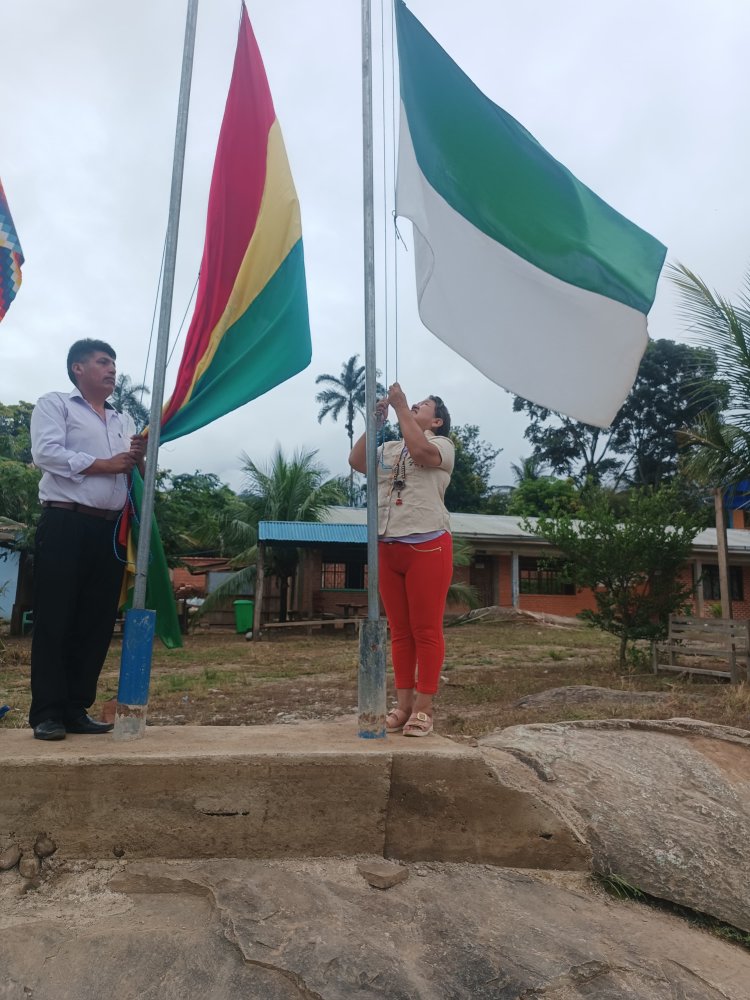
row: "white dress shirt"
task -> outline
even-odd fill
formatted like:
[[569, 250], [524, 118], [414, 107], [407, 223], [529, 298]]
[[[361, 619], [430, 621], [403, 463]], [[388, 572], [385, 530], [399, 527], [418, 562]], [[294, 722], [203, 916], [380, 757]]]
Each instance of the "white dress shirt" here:
[[130, 438], [137, 432], [132, 418], [115, 410], [110, 404], [106, 404], [104, 420], [82, 396], [78, 388], [69, 393], [54, 392], [43, 395], [37, 402], [31, 416], [31, 449], [34, 462], [43, 472], [39, 488], [40, 501], [54, 501], [73, 502], [102, 509], [117, 510], [123, 507], [127, 498], [128, 478], [125, 473], [84, 475], [82, 471], [91, 466], [96, 459], [105, 459], [130, 450]]

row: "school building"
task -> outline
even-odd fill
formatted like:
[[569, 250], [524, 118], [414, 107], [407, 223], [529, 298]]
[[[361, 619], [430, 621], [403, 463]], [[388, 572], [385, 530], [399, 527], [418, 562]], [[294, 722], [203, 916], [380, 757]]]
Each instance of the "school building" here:
[[[544, 540], [522, 526], [523, 518], [499, 515], [451, 514], [451, 531], [455, 538], [468, 542], [473, 550], [470, 565], [454, 569], [454, 582], [468, 583], [477, 588], [481, 607], [496, 605], [571, 617], [596, 605], [591, 590], [576, 590], [554, 565], [554, 550]], [[358, 508], [330, 507], [321, 523], [262, 521], [259, 527], [259, 547], [262, 552], [275, 545], [294, 545], [301, 553], [296, 577], [290, 584], [288, 609], [292, 617], [304, 619], [323, 616], [348, 617], [366, 614], [367, 594], [366, 510]], [[713, 615], [713, 606], [720, 601], [716, 537], [716, 529], [708, 528], [696, 535], [684, 575], [695, 586], [694, 613], [700, 617]], [[750, 530], [745, 529], [742, 511], [736, 511], [727, 533], [733, 617], [750, 618]], [[264, 593], [260, 611], [262, 623], [278, 619], [279, 608], [278, 590]], [[447, 607], [448, 613], [459, 613], [466, 608], [456, 605]]]

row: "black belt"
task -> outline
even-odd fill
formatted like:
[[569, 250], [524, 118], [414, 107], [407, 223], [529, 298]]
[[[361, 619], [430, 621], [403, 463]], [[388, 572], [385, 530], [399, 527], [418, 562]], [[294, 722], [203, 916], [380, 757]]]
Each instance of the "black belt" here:
[[42, 506], [46, 508], [56, 508], [69, 510], [89, 516], [100, 518], [109, 521], [116, 521], [121, 514], [121, 510], [113, 510], [96, 508], [73, 502], [49, 501], [43, 501]]

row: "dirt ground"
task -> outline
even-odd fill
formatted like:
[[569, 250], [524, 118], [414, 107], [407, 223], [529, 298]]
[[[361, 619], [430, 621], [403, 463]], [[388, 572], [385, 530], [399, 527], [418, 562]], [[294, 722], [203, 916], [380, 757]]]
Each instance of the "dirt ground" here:
[[[461, 741], [513, 724], [589, 718], [662, 718], [689, 717], [750, 729], [750, 685], [732, 687], [725, 681], [670, 674], [653, 675], [647, 665], [647, 647], [637, 653], [640, 669], [622, 673], [617, 666], [615, 638], [577, 623], [541, 621], [522, 615], [507, 614], [446, 628], [446, 659], [436, 706], [436, 730]], [[303, 719], [327, 720], [357, 710], [358, 639], [341, 633], [305, 635], [286, 630], [251, 643], [233, 632], [199, 629], [185, 638], [185, 648], [171, 652], [159, 646], [154, 649], [148, 719], [150, 725], [251, 725], [273, 722], [284, 724]], [[18, 727], [27, 725], [30, 639], [3, 638], [0, 647], [0, 705], [11, 706], [0, 725]], [[615, 690], [617, 695], [570, 701], [560, 698], [543, 705], [523, 707], [516, 703], [525, 695], [579, 684]], [[102, 702], [116, 697], [122, 638], [114, 637], [100, 682], [98, 703], [91, 715], [99, 716]], [[643, 699], [642, 692], [660, 692], [655, 699]]]

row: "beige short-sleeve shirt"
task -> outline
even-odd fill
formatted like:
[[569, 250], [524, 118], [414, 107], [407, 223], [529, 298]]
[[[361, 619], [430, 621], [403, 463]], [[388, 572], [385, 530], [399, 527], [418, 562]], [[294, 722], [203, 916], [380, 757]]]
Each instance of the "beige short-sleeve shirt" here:
[[404, 484], [400, 491], [401, 504], [397, 503], [399, 492], [394, 486], [394, 472], [399, 465], [405, 446], [403, 440], [387, 442], [378, 449], [378, 533], [381, 538], [395, 537], [441, 530], [449, 530], [450, 524], [449, 514], [443, 501], [454, 465], [455, 451], [453, 443], [449, 437], [426, 431], [425, 435], [441, 454], [441, 466], [433, 467], [416, 465], [406, 451], [403, 455], [402, 478]]

